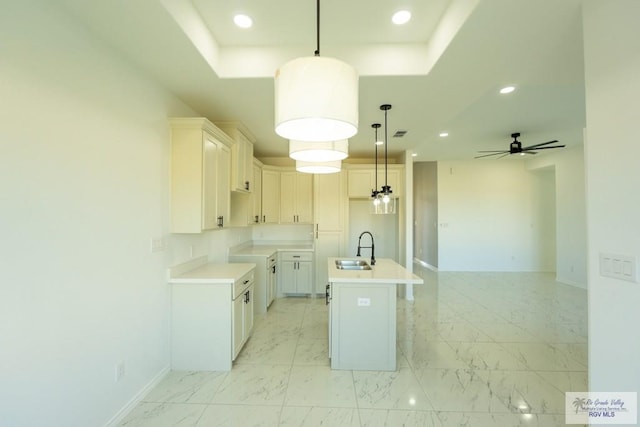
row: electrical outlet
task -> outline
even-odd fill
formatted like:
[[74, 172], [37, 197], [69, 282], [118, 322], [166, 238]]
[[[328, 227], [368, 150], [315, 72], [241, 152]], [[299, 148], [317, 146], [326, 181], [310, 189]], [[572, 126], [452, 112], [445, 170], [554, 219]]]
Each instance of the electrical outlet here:
[[157, 238], [152, 238], [151, 241], [151, 251], [152, 253], [164, 251], [164, 240], [161, 236]]
[[115, 381], [118, 382], [122, 380], [124, 378], [125, 374], [125, 361], [121, 361], [116, 365], [115, 370]]

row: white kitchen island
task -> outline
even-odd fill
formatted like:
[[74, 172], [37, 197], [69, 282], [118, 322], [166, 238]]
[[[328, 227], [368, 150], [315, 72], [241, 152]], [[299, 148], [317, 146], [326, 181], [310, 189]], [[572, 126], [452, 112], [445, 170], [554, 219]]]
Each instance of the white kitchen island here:
[[[370, 270], [344, 270], [336, 268], [336, 260], [353, 259], [355, 258], [328, 258], [328, 273], [327, 302], [329, 306], [329, 352], [332, 369], [347, 370], [373, 370], [396, 371], [396, 298], [398, 284], [422, 284], [423, 280], [390, 259], [378, 259]], [[370, 261], [366, 258], [356, 258], [360, 260]]]

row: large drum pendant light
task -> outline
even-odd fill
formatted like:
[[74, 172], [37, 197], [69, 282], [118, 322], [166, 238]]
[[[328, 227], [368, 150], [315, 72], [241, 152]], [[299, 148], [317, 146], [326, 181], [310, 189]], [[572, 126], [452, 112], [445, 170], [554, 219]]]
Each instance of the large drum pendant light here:
[[277, 70], [275, 76], [275, 130], [278, 135], [290, 140], [317, 142], [348, 139], [357, 133], [358, 123], [358, 74], [354, 67], [336, 59], [320, 57], [320, 1], [317, 0], [317, 48], [313, 57], [304, 57], [295, 59], [286, 63]]

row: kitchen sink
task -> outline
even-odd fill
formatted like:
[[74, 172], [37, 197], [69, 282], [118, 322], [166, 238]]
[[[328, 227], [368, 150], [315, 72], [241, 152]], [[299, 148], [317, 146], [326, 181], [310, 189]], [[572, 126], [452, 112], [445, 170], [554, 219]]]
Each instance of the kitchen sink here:
[[354, 260], [350, 259], [348, 260], [336, 260], [335, 263], [337, 269], [346, 270], [371, 270], [371, 266], [365, 261], [361, 260]]

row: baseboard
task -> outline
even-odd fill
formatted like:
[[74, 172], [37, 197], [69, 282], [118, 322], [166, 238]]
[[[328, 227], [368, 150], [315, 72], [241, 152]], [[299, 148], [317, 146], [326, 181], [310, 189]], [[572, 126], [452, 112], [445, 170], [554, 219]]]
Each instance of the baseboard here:
[[155, 376], [124, 406], [105, 424], [105, 427], [116, 427], [142, 400], [170, 371], [170, 366], [167, 365]]
[[561, 277], [556, 276], [556, 281], [565, 284], [582, 289], [587, 290], [587, 286], [585, 284], [578, 282], [561, 278]]

